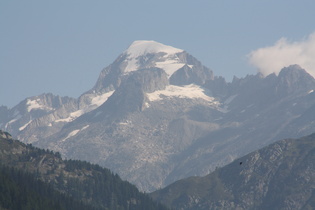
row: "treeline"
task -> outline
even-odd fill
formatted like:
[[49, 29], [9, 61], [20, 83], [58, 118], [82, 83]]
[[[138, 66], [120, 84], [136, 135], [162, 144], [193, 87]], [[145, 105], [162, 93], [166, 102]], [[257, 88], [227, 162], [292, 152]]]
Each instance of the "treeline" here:
[[0, 209], [21, 210], [54, 210], [58, 209], [62, 210], [75, 209], [92, 210], [96, 210], [100, 208], [91, 207], [85, 204], [81, 201], [77, 201], [70, 197], [66, 195], [62, 194], [54, 189], [49, 185], [39, 180], [34, 178], [33, 174], [25, 172], [6, 166], [1, 165], [0, 168]]
[[[166, 210], [167, 208], [154, 201], [146, 194], [139, 191], [135, 186], [128, 182], [122, 180], [118, 175], [113, 173], [108, 169], [102, 167], [85, 161], [73, 160], [62, 160], [60, 154], [47, 150], [37, 148], [30, 145], [26, 145], [21, 142], [0, 136], [0, 155], [1, 173], [1, 180], [6, 180], [0, 183], [1, 194], [0, 207], [4, 209], [95, 209], [118, 210]], [[79, 204], [79, 208], [74, 206]]]
[[[62, 184], [58, 187], [67, 187], [60, 190], [64, 190], [73, 197], [77, 199], [92, 200], [93, 205], [111, 209], [127, 210], [162, 210], [167, 208], [158, 203], [153, 201], [149, 196], [141, 192], [133, 185], [126, 181], [121, 180], [121, 179], [118, 175], [113, 173], [109, 170], [101, 167], [98, 165], [92, 164], [85, 161], [71, 160], [65, 160], [66, 166], [66, 171], [75, 171], [73, 170], [90, 171], [91, 173], [89, 177], [81, 181], [79, 179], [67, 178], [67, 184]], [[59, 180], [65, 179], [62, 176]]]

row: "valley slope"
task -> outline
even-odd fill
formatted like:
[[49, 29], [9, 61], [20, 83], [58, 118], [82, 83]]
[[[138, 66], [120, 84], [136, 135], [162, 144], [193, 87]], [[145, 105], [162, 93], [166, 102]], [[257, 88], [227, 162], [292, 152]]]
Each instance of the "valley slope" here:
[[315, 134], [297, 139], [287, 139], [279, 141], [261, 149], [244, 156], [221, 168], [217, 168], [214, 172], [204, 177], [192, 177], [178, 181], [163, 189], [150, 194], [154, 199], [176, 209], [189, 209], [193, 210], [212, 209], [313, 209], [315, 204], [315, 164]]
[[107, 209], [136, 210], [140, 209], [145, 210], [162, 210], [167, 208], [153, 201], [145, 194], [140, 192], [134, 185], [122, 180], [118, 175], [113, 173], [109, 170], [85, 161], [71, 160], [63, 160], [59, 153], [55, 153], [51, 151], [37, 148], [30, 145], [26, 145], [17, 140], [12, 139], [11, 135], [0, 130], [0, 179], [0, 209], [95, 209]]
[[271, 74], [264, 78], [261, 74], [249, 75], [244, 78], [234, 78], [232, 82], [226, 82], [224, 78], [214, 76], [213, 71], [204, 66], [195, 58], [183, 50], [152, 41], [136, 41], [110, 65], [103, 69], [94, 87], [76, 99], [45, 94], [26, 99], [11, 109], [0, 107], [1, 120], [0, 127], [8, 131], [26, 143], [31, 143], [42, 148], [48, 148], [59, 152], [66, 158], [86, 160], [111, 169], [116, 172], [123, 178], [135, 184], [143, 191], [153, 191], [185, 177], [208, 174], [216, 168], [229, 163], [239, 157], [283, 138], [298, 137], [315, 132], [315, 118], [313, 114], [315, 110], [315, 79], [299, 66], [293, 65], [282, 69], [279, 75]]

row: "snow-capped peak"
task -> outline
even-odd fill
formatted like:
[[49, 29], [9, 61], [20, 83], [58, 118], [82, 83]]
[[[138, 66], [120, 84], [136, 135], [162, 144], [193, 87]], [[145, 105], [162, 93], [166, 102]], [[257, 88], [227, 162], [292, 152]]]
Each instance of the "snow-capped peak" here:
[[125, 53], [129, 55], [129, 58], [136, 58], [147, 54], [156, 53], [162, 52], [168, 54], [175, 54], [183, 51], [182, 49], [174, 48], [174, 47], [162, 44], [155, 41], [149, 40], [137, 40], [139, 41], [134, 41], [125, 52]]
[[[162, 68], [167, 73], [169, 77], [177, 70], [184, 66], [186, 64], [180, 60], [176, 54], [185, 51], [177, 48], [159, 43], [155, 41], [139, 40], [141, 41], [135, 41], [130, 45], [128, 49], [123, 52], [128, 56], [126, 58], [127, 64], [124, 70], [125, 73], [138, 70], [142, 68], [155, 67]], [[142, 58], [149, 54], [157, 54], [159, 53], [164, 53], [160, 56], [157, 56], [153, 61], [148, 58]]]

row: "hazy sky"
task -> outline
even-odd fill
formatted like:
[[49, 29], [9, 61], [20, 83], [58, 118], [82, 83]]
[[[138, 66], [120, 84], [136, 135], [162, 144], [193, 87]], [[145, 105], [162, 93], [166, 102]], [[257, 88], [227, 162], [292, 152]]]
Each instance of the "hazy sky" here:
[[224, 76], [229, 82], [235, 74], [238, 78], [250, 74], [256, 74], [259, 69], [266, 74], [277, 70], [278, 66], [287, 65], [291, 62], [300, 62], [303, 67], [315, 72], [315, 0], [266, 0], [262, 1], [242, 0], [237, 1], [219, 0], [199, 0], [195, 1], [175, 0], [160, 0], [106, 1], [56, 0], [52, 1], [34, 0], [0, 0], [0, 71], [1, 75], [0, 90], [0, 104], [12, 107], [27, 97], [50, 92], [57, 95], [76, 97], [93, 87], [101, 70], [110, 64], [135, 40], [153, 40], [185, 50], [199, 60], [206, 66], [211, 68], [216, 76]]

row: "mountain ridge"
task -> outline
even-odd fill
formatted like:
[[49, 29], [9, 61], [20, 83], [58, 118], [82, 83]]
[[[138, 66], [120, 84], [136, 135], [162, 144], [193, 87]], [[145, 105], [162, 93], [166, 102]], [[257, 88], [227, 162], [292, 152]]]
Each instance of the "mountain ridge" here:
[[264, 209], [311, 209], [315, 203], [314, 184], [315, 169], [313, 164], [315, 159], [315, 133], [298, 139], [284, 139], [235, 160], [222, 168], [218, 168], [213, 172], [203, 177], [192, 177], [181, 180], [151, 194], [154, 199], [163, 203], [170, 207], [177, 209]]
[[[226, 82], [223, 77], [214, 76], [212, 70], [204, 66], [196, 58], [181, 50], [171, 50], [170, 56], [152, 47], [153, 51], [142, 50], [139, 57], [133, 57], [138, 70], [125, 72], [129, 56], [124, 52], [110, 65], [102, 70], [94, 87], [72, 102], [67, 103], [43, 116], [32, 120], [38, 122], [28, 124], [30, 117], [21, 122], [12, 115], [1, 121], [3, 127], [13, 120], [20, 125], [10, 127], [9, 131], [24, 142], [58, 151], [66, 158], [87, 160], [111, 169], [138, 186], [142, 191], [153, 191], [179, 179], [195, 175], [206, 175], [218, 166], [224, 165], [239, 157], [282, 138], [303, 136], [315, 131], [311, 125], [315, 122], [311, 114], [315, 106], [315, 80], [305, 70], [295, 65], [283, 69], [279, 75], [271, 74], [264, 78], [261, 74], [249, 75], [243, 78], [234, 78], [232, 82]], [[177, 67], [176, 71], [169, 75], [166, 70]], [[18, 130], [22, 125], [26, 125], [22, 131]], [[8, 111], [3, 109], [4, 114]]]

